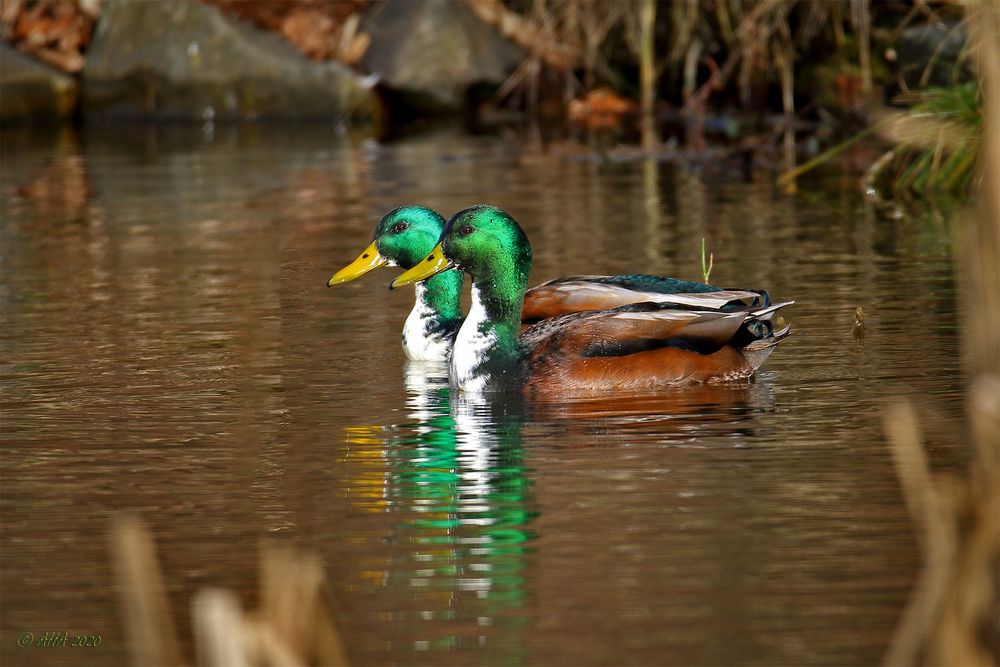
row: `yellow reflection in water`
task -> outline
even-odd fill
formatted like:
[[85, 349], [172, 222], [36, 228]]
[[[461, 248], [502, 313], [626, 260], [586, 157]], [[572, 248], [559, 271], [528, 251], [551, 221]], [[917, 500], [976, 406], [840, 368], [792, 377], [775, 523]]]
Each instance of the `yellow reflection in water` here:
[[385, 457], [382, 445], [384, 441], [383, 428], [377, 425], [358, 425], [345, 427], [346, 437], [345, 458], [341, 462], [349, 458], [361, 461], [363, 465], [351, 467], [355, 472], [346, 489], [347, 495], [360, 510], [370, 512], [384, 512], [388, 504], [386, 498], [384, 474], [380, 471]]

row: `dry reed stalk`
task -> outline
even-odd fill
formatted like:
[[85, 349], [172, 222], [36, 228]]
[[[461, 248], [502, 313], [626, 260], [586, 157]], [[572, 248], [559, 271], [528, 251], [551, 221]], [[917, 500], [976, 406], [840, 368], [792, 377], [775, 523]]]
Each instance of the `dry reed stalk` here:
[[324, 601], [325, 578], [321, 562], [316, 556], [297, 553], [290, 549], [273, 545], [263, 545], [261, 550], [259, 582], [261, 595], [260, 619], [262, 624], [272, 629], [275, 635], [285, 641], [293, 653], [325, 666], [338, 667], [348, 665], [342, 645]]
[[[236, 594], [226, 590], [211, 588], [201, 590], [194, 596], [191, 611], [197, 662], [202, 667], [307, 667], [312, 664], [327, 667], [346, 667], [348, 662], [327, 601], [327, 591], [322, 565], [317, 557], [287, 548], [264, 544], [260, 550], [259, 584], [261, 607], [252, 613], [243, 612]], [[127, 518], [118, 520], [112, 530], [112, 552], [115, 574], [120, 588], [132, 665], [139, 667], [154, 665], [169, 667], [184, 664], [171, 620], [169, 605], [150, 532], [139, 519]]]
[[1000, 376], [1000, 42], [1000, 0], [984, 0], [972, 6], [968, 24], [970, 40], [983, 87], [985, 114], [985, 128], [982, 147], [983, 180], [980, 189], [980, 224], [967, 226], [970, 237], [963, 247], [967, 249], [966, 261], [971, 279], [970, 294], [977, 294], [981, 303], [971, 304], [970, 313], [975, 313], [976, 320], [968, 342], [969, 369], [982, 368]]
[[[673, 34], [672, 45], [667, 54], [666, 62], [678, 62], [688, 50], [692, 41], [697, 40], [697, 29], [702, 16], [702, 10], [697, 0], [687, 0], [683, 2], [672, 3], [671, 21], [673, 25]], [[721, 8], [721, 10], [724, 16], [725, 10]]]
[[969, 129], [960, 123], [931, 117], [920, 117], [904, 111], [879, 110], [872, 113], [872, 127], [875, 133], [883, 139], [895, 145], [952, 152], [961, 149], [969, 142]]
[[500, 34], [519, 45], [527, 51], [558, 71], [564, 71], [575, 66], [579, 59], [578, 50], [558, 41], [551, 30], [546, 29], [536, 21], [531, 21], [508, 9], [498, 0], [465, 0], [467, 4], [481, 20], [495, 27]]
[[694, 92], [697, 84], [697, 68], [702, 56], [704, 46], [701, 40], [697, 39], [693, 39], [690, 43], [684, 57], [682, 69], [682, 98], [685, 102], [690, 99]]
[[[786, 15], [782, 18], [777, 31], [778, 39], [772, 43], [773, 59], [777, 67], [782, 94], [783, 114], [783, 154], [784, 168], [786, 172], [794, 168], [795, 164], [795, 136], [794, 132], [795, 118], [794, 93], [794, 47], [792, 41], [790, 28]], [[795, 182], [792, 178], [783, 184], [786, 194], [795, 191]]]
[[581, 4], [581, 11], [579, 17], [580, 39], [583, 48], [584, 88], [588, 91], [594, 89], [596, 85], [596, 75], [599, 68], [604, 70], [605, 76], [612, 73], [603, 59], [600, 49], [612, 28], [620, 22], [625, 4], [617, 2], [605, 2], [601, 0], [584, 0]]
[[111, 534], [111, 556], [120, 594], [120, 602], [132, 664], [172, 666], [183, 664], [178, 648], [179, 645], [170, 614], [169, 605], [151, 534], [143, 522], [136, 517], [124, 517], [115, 522]]
[[715, 3], [717, 19], [723, 41], [728, 44], [732, 43], [735, 36], [732, 26], [732, 22], [727, 2], [723, 0]]
[[870, 45], [871, 19], [869, 0], [852, 0], [852, 12], [858, 39], [858, 54], [862, 80], [862, 92], [866, 100], [871, 97], [873, 86]]
[[924, 640], [931, 632], [949, 584], [949, 574], [954, 559], [956, 538], [952, 512], [944, 508], [937, 488], [931, 476], [924, 449], [916, 411], [911, 403], [905, 402], [890, 406], [885, 415], [885, 428], [908, 510], [918, 529], [918, 536], [924, 555], [925, 565], [919, 577], [909, 604], [897, 629], [885, 659], [886, 667], [904, 667], [918, 664]]
[[1000, 571], [1000, 474], [1000, 382], [994, 377], [982, 381], [971, 389], [970, 417], [981, 425], [968, 478], [963, 479], [952, 475], [932, 475], [926, 460], [917, 413], [911, 402], [892, 405], [885, 415], [885, 427], [908, 508], [919, 529], [918, 536], [924, 556], [924, 566], [883, 662], [888, 667], [923, 665], [961, 665], [965, 667], [994, 667], [998, 664], [997, 645], [984, 638], [996, 637]]
[[643, 150], [652, 150], [658, 143], [654, 119], [654, 109], [656, 90], [656, 70], [654, 34], [656, 11], [656, 0], [642, 0], [639, 10], [639, 33], [640, 87], [641, 138]]
[[741, 19], [733, 41], [741, 47], [731, 49], [725, 61], [691, 97], [685, 106], [689, 109], [703, 108], [711, 92], [724, 87], [741, 61], [747, 73], [752, 65], [752, 59], [748, 59], [748, 54], [752, 53], [754, 49], [766, 44], [766, 39], [769, 35], [758, 34], [766, 31], [762, 28], [771, 24], [772, 15], [784, 5], [780, 1], [771, 0], [757, 3], [749, 13]]
[[203, 667], [250, 667], [255, 664], [249, 649], [249, 635], [243, 621], [243, 614], [237, 597], [229, 591], [215, 588], [206, 588], [196, 593], [192, 605], [192, 616], [197, 652], [197, 664]]
[[963, 479], [952, 475], [931, 475], [924, 454], [916, 412], [908, 402], [892, 407], [886, 415], [886, 429], [909, 510], [921, 530], [925, 564], [913, 594], [884, 660], [887, 666], [934, 665], [961, 665], [965, 667], [996, 667], [1000, 662], [1000, 444], [1000, 186], [1000, 43], [1000, 1], [984, 0], [969, 6], [970, 37], [985, 92], [986, 132], [983, 148], [984, 180], [977, 213], [958, 228], [958, 266], [962, 269], [963, 325], [966, 368], [971, 380], [967, 395], [968, 432], [971, 439], [970, 471]]

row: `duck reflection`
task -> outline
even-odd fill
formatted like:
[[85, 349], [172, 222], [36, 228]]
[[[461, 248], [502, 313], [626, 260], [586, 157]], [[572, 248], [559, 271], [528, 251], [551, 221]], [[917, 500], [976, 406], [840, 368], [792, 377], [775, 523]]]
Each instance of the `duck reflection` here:
[[[357, 499], [366, 509], [399, 515], [400, 521], [391, 527], [390, 556], [378, 577], [384, 588], [395, 591], [410, 590], [415, 608], [403, 615], [392, 613], [393, 620], [404, 621], [393, 628], [393, 635], [409, 644], [411, 650], [456, 650], [477, 645], [516, 661], [521, 650], [519, 638], [525, 621], [521, 612], [525, 595], [525, 560], [533, 534], [529, 526], [537, 514], [531, 510], [531, 483], [526, 473], [521, 433], [525, 413], [519, 403], [474, 401], [454, 397], [449, 386], [446, 365], [428, 362], [409, 362], [405, 369], [406, 405], [411, 422], [393, 427], [389, 437], [371, 430], [350, 429], [349, 440], [360, 445], [382, 437], [381, 466], [371, 465], [357, 480]], [[376, 475], [382, 476], [378, 500], [372, 483]]]
[[[653, 439], [658, 443], [669, 444], [716, 441], [721, 446], [738, 446], [756, 434], [757, 414], [775, 409], [775, 397], [769, 383], [707, 384], [667, 388], [651, 393], [630, 393], [559, 400], [533, 401], [531, 409], [532, 422], [541, 423], [564, 436], [555, 439], [555, 446], [571, 447], [611, 446]], [[595, 440], [594, 434], [610, 436]]]
[[[394, 425], [350, 428], [350, 504], [380, 517], [359, 525], [354, 538], [377, 542], [376, 555], [366, 556], [358, 574], [377, 622], [390, 624], [376, 634], [394, 661], [412, 664], [414, 651], [470, 652], [496, 662], [519, 662], [527, 638], [532, 606], [529, 600], [538, 585], [531, 569], [536, 502], [523, 444], [529, 442], [541, 462], [552, 447], [618, 447], [650, 445], [648, 465], [615, 457], [612, 467], [635, 481], [639, 470], [702, 462], [704, 448], [740, 447], [753, 439], [757, 413], [774, 409], [774, 398], [767, 384], [685, 387], [653, 394], [617, 395], [558, 402], [524, 401], [518, 396], [487, 397], [452, 392], [445, 364], [410, 361], [405, 368], [405, 419]], [[660, 489], [691, 490], [681, 482], [663, 479]], [[685, 447], [663, 458], [655, 454], [663, 444]]]

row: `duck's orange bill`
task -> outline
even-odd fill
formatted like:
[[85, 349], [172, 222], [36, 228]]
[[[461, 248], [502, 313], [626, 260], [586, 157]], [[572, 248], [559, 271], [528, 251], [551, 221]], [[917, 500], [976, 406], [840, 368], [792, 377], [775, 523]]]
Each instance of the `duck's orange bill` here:
[[382, 257], [376, 248], [374, 240], [353, 262], [336, 273], [330, 278], [327, 284], [329, 287], [354, 280], [369, 272], [389, 264], [389, 260]]
[[451, 268], [453, 264], [444, 254], [440, 243], [434, 247], [427, 257], [416, 265], [399, 276], [390, 284], [393, 289], [420, 282]]

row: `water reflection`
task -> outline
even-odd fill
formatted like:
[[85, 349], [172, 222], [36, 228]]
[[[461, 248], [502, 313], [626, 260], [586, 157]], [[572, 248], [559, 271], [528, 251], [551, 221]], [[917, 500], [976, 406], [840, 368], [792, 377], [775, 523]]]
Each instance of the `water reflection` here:
[[[615, 450], [584, 468], [595, 482], [612, 485], [619, 497], [593, 518], [613, 549], [622, 536], [610, 537], [607, 519], [627, 525], [653, 504], [668, 512], [672, 502], [697, 507], [712, 504], [718, 493], [712, 486], [733, 489], [731, 472], [723, 469], [693, 483], [675, 478], [675, 466], [704, 465], [693, 451], [709, 447], [722, 452], [742, 448], [761, 437], [760, 417], [776, 410], [774, 393], [766, 383], [679, 389], [675, 392], [626, 395], [561, 402], [526, 402], [515, 396], [489, 398], [452, 394], [444, 364], [408, 361], [404, 372], [406, 420], [402, 423], [348, 427], [343, 461], [349, 469], [349, 500], [355, 509], [384, 516], [378, 540], [387, 545], [384, 559], [367, 561], [355, 571], [363, 590], [395, 596], [390, 607], [374, 612], [377, 622], [392, 623], [392, 628], [372, 633], [388, 637], [381, 660], [429, 651], [466, 659], [477, 655], [492, 662], [519, 663], [530, 656], [537, 641], [534, 597], [539, 583], [534, 560], [545, 553], [539, 550], [541, 516], [524, 442], [530, 440], [536, 450]], [[588, 487], [578, 481], [566, 488], [548, 521], [562, 524], [565, 512], [591, 506], [587, 496], [575, 497], [573, 489]], [[607, 585], [639, 584], [629, 566], [606, 570]], [[559, 538], [561, 529], [548, 535], [556, 554], [582, 546]], [[681, 511], [677, 524], [661, 528], [680, 536], [693, 521]], [[656, 457], [656, 450], [665, 446], [692, 451], [692, 455]], [[694, 551], [714, 553], [715, 546], [699, 543]], [[401, 608], [397, 598], [403, 590], [411, 602]], [[651, 464], [635, 471], [636, 455]], [[711, 601], [706, 607], [724, 615]]]
[[[387, 561], [384, 571], [364, 573], [371, 582], [392, 590], [409, 590], [419, 603], [404, 640], [413, 650], [450, 651], [476, 646], [488, 648], [495, 659], [519, 662], [526, 590], [525, 564], [532, 538], [531, 482], [525, 467], [522, 428], [526, 416], [520, 401], [486, 401], [452, 396], [445, 364], [408, 361], [404, 376], [409, 423], [384, 428], [348, 428], [347, 447], [356, 446], [366, 459], [356, 472], [359, 491], [353, 500], [368, 510], [396, 514], [399, 520], [393, 523], [391, 540], [406, 549], [397, 557]], [[379, 456], [373, 458], [371, 445], [379, 446]]]
[[535, 401], [530, 412], [534, 421], [544, 423], [570, 438], [558, 438], [556, 447], [606, 446], [652, 439], [662, 444], [685, 446], [718, 435], [725, 446], [743, 446], [759, 434], [755, 416], [776, 409], [773, 389], [767, 381], [759, 382], [671, 387], [651, 393], [628, 393], [612, 396], [576, 398], [564, 401]]

